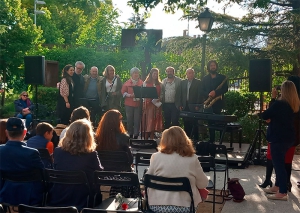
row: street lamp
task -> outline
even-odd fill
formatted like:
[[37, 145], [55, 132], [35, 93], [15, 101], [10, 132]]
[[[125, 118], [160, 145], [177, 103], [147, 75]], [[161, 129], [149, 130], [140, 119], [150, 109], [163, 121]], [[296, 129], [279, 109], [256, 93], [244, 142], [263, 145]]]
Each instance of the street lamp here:
[[204, 65], [205, 67], [205, 59], [206, 41], [207, 35], [206, 33], [210, 32], [211, 29], [214, 21], [214, 19], [211, 13], [210, 13], [208, 8], [205, 8], [205, 11], [200, 14], [199, 14], [198, 18], [199, 26], [200, 30], [205, 32], [205, 34], [203, 36], [203, 42], [202, 53], [201, 70], [201, 76], [202, 78], [205, 74]]
[[43, 5], [41, 4], [46, 4], [44, 1], [34, 0], [34, 23], [36, 26], [36, 15], [39, 14], [45, 14], [45, 12], [40, 10], [36, 10], [36, 5], [38, 4]]

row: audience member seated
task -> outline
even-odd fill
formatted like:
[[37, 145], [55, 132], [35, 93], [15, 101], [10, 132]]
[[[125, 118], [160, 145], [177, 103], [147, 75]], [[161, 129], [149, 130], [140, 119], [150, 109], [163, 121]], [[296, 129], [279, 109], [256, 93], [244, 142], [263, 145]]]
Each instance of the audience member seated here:
[[[130, 138], [126, 131], [124, 126], [122, 122], [122, 115], [117, 109], [113, 109], [106, 112], [101, 119], [97, 128], [95, 137], [97, 145], [96, 151], [125, 151], [128, 155], [130, 164], [134, 163], [133, 162], [133, 157], [129, 147], [129, 142]], [[110, 197], [114, 197], [117, 193], [121, 193], [124, 197], [136, 197], [136, 191], [135, 187], [130, 188], [126, 187], [111, 187]], [[131, 172], [130, 170], [126, 172]]]
[[[54, 153], [54, 169], [59, 170], [66, 170], [70, 171], [79, 170], [83, 171], [86, 173], [92, 192], [90, 195], [90, 203], [92, 204], [93, 197], [94, 193], [99, 192], [100, 188], [95, 188], [93, 185], [93, 172], [96, 170], [103, 170], [100, 162], [96, 150], [95, 152], [96, 145], [94, 138], [93, 128], [90, 121], [85, 119], [81, 119], [76, 121], [71, 124], [66, 132], [65, 136], [59, 143], [59, 147], [55, 148]], [[55, 183], [49, 192], [47, 206], [75, 206], [79, 211], [83, 208], [88, 207], [86, 204], [86, 199], [88, 192], [85, 186], [56, 184]]]
[[[36, 128], [36, 136], [34, 136], [28, 139], [27, 144], [28, 147], [36, 148], [37, 149], [42, 148], [46, 148], [51, 156], [52, 156], [54, 147], [53, 142], [52, 144], [51, 140], [53, 136], [53, 129], [54, 129], [52, 125], [48, 123], [44, 122], [40, 123], [39, 123]], [[52, 168], [51, 164], [52, 163], [47, 160], [43, 160], [43, 162], [45, 166], [45, 168]]]
[[[44, 165], [37, 150], [26, 146], [22, 141], [24, 138], [26, 133], [23, 128], [25, 128], [21, 119], [15, 117], [7, 119], [6, 132], [9, 139], [5, 145], [0, 145], [0, 170], [7, 172], [23, 172], [38, 169], [44, 170]], [[1, 184], [0, 195], [0, 203], [8, 203], [12, 205], [24, 204], [29, 205], [36, 205], [42, 203], [44, 189], [41, 183], [32, 182], [24, 183], [17, 183], [6, 181]]]
[[4, 119], [0, 121], [0, 144], [5, 144], [8, 140], [5, 130], [6, 130], [6, 127], [7, 119]]
[[[191, 141], [187, 136], [183, 129], [177, 126], [173, 126], [163, 132], [159, 147], [158, 148], [159, 152], [153, 154], [150, 161], [150, 165], [147, 174], [171, 178], [176, 177], [186, 177], [189, 179], [193, 193], [195, 209], [201, 201], [202, 201], [198, 189], [205, 189], [208, 183], [208, 179], [204, 173], [196, 155]], [[189, 194], [185, 192], [176, 192], [162, 191], [153, 189], [149, 189], [148, 194], [148, 202], [151, 210], [158, 213], [190, 212], [190, 208], [191, 200]]]
[[[87, 108], [83, 106], [79, 107], [73, 110], [70, 118], [70, 123], [72, 123], [77, 120], [82, 119], [88, 119], [86, 120], [90, 121], [90, 114]], [[60, 134], [60, 135], [59, 139], [61, 140], [64, 136], [68, 128], [67, 126]]]
[[120, 112], [117, 110], [114, 109], [107, 111], [103, 116], [100, 121], [98, 127], [96, 131], [96, 137], [95, 135], [97, 146], [96, 150], [99, 151], [124, 151], [128, 154], [129, 158], [129, 161], [132, 165], [133, 159], [133, 157], [129, 147], [129, 142], [130, 138], [128, 134], [127, 134], [124, 126], [122, 122], [122, 116]]
[[26, 126], [27, 130], [29, 128], [32, 121], [32, 113], [34, 106], [28, 97], [28, 93], [25, 91], [24, 91], [20, 94], [20, 98], [19, 99], [14, 101], [15, 108], [16, 114], [15, 116], [22, 119], [26, 119]]

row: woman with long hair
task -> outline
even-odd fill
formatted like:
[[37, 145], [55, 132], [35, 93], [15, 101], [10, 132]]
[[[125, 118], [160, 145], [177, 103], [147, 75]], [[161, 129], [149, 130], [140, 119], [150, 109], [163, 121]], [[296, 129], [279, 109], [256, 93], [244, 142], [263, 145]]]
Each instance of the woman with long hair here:
[[[83, 171], [86, 173], [89, 184], [92, 191], [90, 195], [90, 204], [92, 204], [94, 192], [95, 193], [100, 191], [99, 187], [93, 187], [93, 174], [95, 170], [102, 170], [102, 167], [96, 151], [95, 152], [96, 145], [94, 138], [93, 128], [90, 121], [84, 119], [80, 119], [73, 122], [69, 127], [65, 135], [59, 143], [59, 147], [56, 148], [54, 152], [54, 169], [59, 170], [66, 170], [70, 171], [79, 170]], [[50, 191], [48, 196], [49, 200], [48, 205], [57, 206], [76, 206], [79, 210], [79, 211], [83, 208], [88, 207], [86, 204], [86, 198], [89, 193], [85, 185], [70, 185], [68, 186], [60, 184], [54, 184]]]
[[[95, 139], [96, 139], [97, 146], [96, 151], [123, 151], [127, 153], [129, 164], [133, 164], [133, 157], [129, 147], [129, 142], [130, 138], [126, 131], [122, 122], [122, 116], [119, 111], [115, 109], [111, 109], [105, 113], [101, 119], [97, 128], [96, 133]], [[111, 187], [110, 192], [110, 197], [114, 197], [116, 194], [120, 193], [126, 197], [136, 197], [136, 187]], [[115, 171], [117, 169], [112, 166], [108, 168], [104, 168], [104, 170], [111, 170]], [[132, 171], [126, 171], [124, 167], [124, 171], [130, 172]], [[99, 156], [101, 160], [101, 155], [99, 155]]]
[[162, 112], [162, 108], [161, 106], [157, 106], [151, 101], [156, 101], [157, 103], [161, 102], [162, 98], [162, 95], [163, 85], [161, 82], [159, 75], [159, 70], [156, 68], [152, 68], [150, 71], [143, 84], [143, 87], [155, 87], [158, 95], [158, 99], [157, 100], [153, 100], [149, 98], [145, 98], [143, 105], [143, 110], [142, 125], [141, 132], [145, 134], [143, 138], [148, 139], [150, 135], [150, 139], [154, 139], [154, 132], [161, 132], [163, 129]]
[[97, 128], [95, 137], [97, 145], [96, 151], [125, 151], [128, 155], [130, 163], [132, 164], [133, 160], [132, 154], [129, 148], [129, 140], [130, 138], [126, 131], [124, 126], [122, 122], [122, 117], [121, 113], [117, 110], [113, 109], [106, 112], [101, 119]]
[[290, 81], [284, 81], [281, 86], [281, 97], [276, 100], [267, 110], [263, 112], [262, 117], [268, 123], [269, 123], [267, 131], [267, 139], [270, 144], [270, 148], [273, 165], [275, 170], [276, 178], [275, 186], [267, 188], [263, 190], [270, 195], [266, 195], [269, 199], [280, 200], [287, 200], [287, 173], [285, 167], [285, 156], [288, 150], [293, 144], [295, 140], [294, 118], [295, 114], [299, 111], [300, 103], [296, 89], [294, 83]]
[[61, 123], [67, 125], [69, 124], [70, 116], [74, 107], [74, 99], [73, 95], [74, 91], [74, 83], [72, 79], [72, 77], [74, 73], [74, 68], [72, 65], [68, 64], [63, 68], [62, 73], [62, 77], [61, 81], [59, 85], [59, 92], [58, 103], [57, 107], [59, 118], [61, 119]]
[[33, 118], [32, 117], [32, 112], [34, 108], [34, 106], [31, 101], [28, 97], [28, 93], [26, 91], [22, 91], [20, 95], [18, 100], [15, 100], [14, 102], [16, 114], [16, 117], [23, 119], [26, 119], [26, 123], [25, 124], [27, 129], [29, 128]]
[[106, 111], [111, 109], [115, 109], [119, 110], [121, 109], [121, 105], [122, 93], [121, 95], [122, 82], [115, 72], [115, 68], [111, 65], [108, 65], [105, 69], [103, 73], [104, 78], [102, 79], [101, 84], [101, 106], [105, 112]]
[[[202, 200], [198, 189], [205, 189], [208, 183], [208, 178], [204, 173], [193, 146], [192, 142], [181, 127], [173, 126], [163, 131], [158, 151], [151, 156], [149, 169], [147, 174], [171, 178], [180, 177], [188, 177], [193, 192], [194, 206], [197, 207]], [[149, 189], [148, 194], [148, 202], [151, 210], [158, 213], [166, 213], [181, 212], [186, 213], [190, 212], [191, 199], [187, 192], [173, 192]]]

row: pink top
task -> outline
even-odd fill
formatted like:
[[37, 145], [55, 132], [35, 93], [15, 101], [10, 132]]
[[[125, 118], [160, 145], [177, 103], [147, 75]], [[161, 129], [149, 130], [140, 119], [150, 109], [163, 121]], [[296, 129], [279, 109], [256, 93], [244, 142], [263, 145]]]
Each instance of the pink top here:
[[[121, 91], [122, 94], [125, 99], [124, 105], [125, 104], [127, 106], [138, 107], [140, 104], [140, 100], [135, 98], [130, 97], [125, 96], [128, 94], [130, 95], [134, 93], [133, 91], [133, 87], [136, 86], [142, 86], [143, 82], [140, 78], [136, 84], [133, 83], [131, 79], [128, 79], [123, 85]], [[137, 101], [134, 101], [135, 100]]]
[[68, 97], [69, 95], [69, 86], [66, 80], [66, 78], [64, 78], [61, 80], [60, 87], [60, 95], [64, 97]]

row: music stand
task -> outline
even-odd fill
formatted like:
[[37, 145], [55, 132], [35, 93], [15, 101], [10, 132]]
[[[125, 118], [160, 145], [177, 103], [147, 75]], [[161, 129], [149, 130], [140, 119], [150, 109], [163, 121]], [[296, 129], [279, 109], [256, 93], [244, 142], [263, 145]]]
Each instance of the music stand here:
[[143, 106], [143, 98], [145, 98], [158, 99], [158, 95], [157, 92], [156, 87], [146, 87], [134, 86], [133, 88], [134, 94], [136, 98], [140, 98], [140, 105], [142, 108], [140, 112], [141, 112], [141, 117], [140, 115], [141, 123], [141, 130], [143, 130], [143, 133], [141, 137], [141, 139], [144, 134], [144, 140], [145, 138], [145, 128], [142, 127], [145, 127], [146, 125], [146, 119], [144, 119], [144, 126], [143, 125]]

